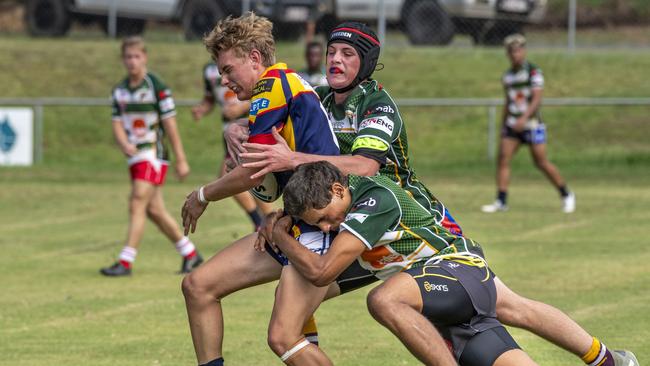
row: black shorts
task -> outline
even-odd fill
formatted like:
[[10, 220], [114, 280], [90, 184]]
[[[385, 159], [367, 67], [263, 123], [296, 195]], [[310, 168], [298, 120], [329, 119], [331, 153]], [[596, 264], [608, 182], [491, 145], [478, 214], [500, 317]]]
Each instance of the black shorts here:
[[[503, 331], [492, 330], [499, 328], [505, 330], [496, 318], [496, 288], [494, 284], [494, 275], [489, 268], [475, 266], [452, 260], [444, 260], [437, 264], [410, 269], [405, 272], [412, 276], [418, 285], [423, 302], [422, 314], [434, 324], [450, 347], [457, 361], [464, 361], [460, 365], [491, 365], [497, 357], [508, 350], [519, 348], [512, 338], [507, 335], [502, 347], [493, 347], [489, 349], [482, 347], [482, 342], [473, 341], [477, 337], [493, 339], [493, 343], [499, 343]], [[478, 360], [485, 363], [478, 363], [466, 360], [475, 360], [474, 354], [479, 354]]]
[[517, 132], [510, 127], [505, 125], [502, 127], [501, 138], [505, 137], [517, 139], [520, 143], [532, 145], [537, 144], [542, 144], [546, 143], [546, 128], [544, 124], [540, 123], [537, 127], [530, 129], [526, 129], [520, 132]]

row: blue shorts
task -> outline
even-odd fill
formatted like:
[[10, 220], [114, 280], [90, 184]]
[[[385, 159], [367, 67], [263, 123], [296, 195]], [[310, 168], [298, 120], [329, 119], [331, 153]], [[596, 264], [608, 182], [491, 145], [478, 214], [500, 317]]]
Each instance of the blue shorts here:
[[542, 144], [546, 143], [546, 126], [541, 122], [538, 126], [532, 129], [526, 129], [520, 132], [516, 132], [510, 127], [504, 125], [501, 135], [502, 138], [506, 137], [511, 138], [517, 139], [523, 144]]

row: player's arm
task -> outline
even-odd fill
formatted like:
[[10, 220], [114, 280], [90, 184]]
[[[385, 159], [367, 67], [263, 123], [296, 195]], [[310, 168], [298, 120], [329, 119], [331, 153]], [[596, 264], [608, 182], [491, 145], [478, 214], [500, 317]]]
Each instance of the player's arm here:
[[259, 173], [253, 176], [253, 178], [272, 172], [291, 170], [302, 164], [320, 161], [327, 161], [331, 163], [341, 170], [345, 174], [350, 174], [362, 176], [371, 176], [377, 173], [380, 167], [380, 163], [376, 160], [367, 157], [362, 155], [353, 155], [331, 156], [309, 154], [292, 151], [277, 130], [273, 128], [272, 133], [276, 141], [275, 145], [267, 145], [247, 143], [243, 144], [244, 148], [258, 150], [258, 152], [248, 152], [240, 154], [242, 157], [251, 160], [242, 166], [260, 168]]
[[123, 127], [121, 120], [117, 119], [113, 119], [112, 127], [114, 138], [120, 149], [127, 157], [131, 157], [137, 153], [137, 147], [129, 142], [126, 132]]
[[540, 105], [541, 105], [543, 90], [542, 88], [533, 88], [532, 91], [531, 101], [529, 107], [524, 113], [521, 118], [527, 120], [529, 120], [532, 116], [536, 114]]
[[226, 103], [223, 107], [223, 113], [225, 120], [230, 121], [234, 120], [248, 113], [250, 109], [250, 101], [241, 101], [237, 100], [229, 103]]
[[302, 245], [287, 232], [291, 224], [291, 219], [288, 215], [278, 220], [273, 231], [273, 236], [274, 242], [288, 258], [292, 265], [310, 282], [314, 285], [320, 287], [325, 286], [331, 283], [367, 248], [363, 242], [353, 235], [346, 231], [340, 232], [336, 237], [327, 253], [323, 255], [316, 254]]
[[178, 177], [182, 180], [189, 174], [190, 170], [183, 147], [180, 135], [178, 131], [177, 124], [175, 116], [171, 116], [161, 120], [175, 156], [175, 166]]
[[211, 94], [209, 95], [206, 94], [200, 102], [192, 107], [191, 110], [192, 116], [195, 121], [199, 120], [204, 116], [210, 113], [214, 107], [215, 101], [214, 97]]
[[221, 177], [188, 194], [181, 213], [185, 235], [196, 230], [197, 221], [207, 207], [209, 201], [217, 201], [251, 189], [260, 184], [263, 179], [251, 179], [251, 175], [255, 174], [258, 170], [250, 168], [246, 168], [238, 166]]

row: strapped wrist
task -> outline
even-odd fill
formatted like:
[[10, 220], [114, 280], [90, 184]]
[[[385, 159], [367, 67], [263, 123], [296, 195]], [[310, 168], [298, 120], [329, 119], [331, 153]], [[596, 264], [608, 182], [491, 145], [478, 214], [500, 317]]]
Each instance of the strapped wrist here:
[[205, 198], [204, 190], [205, 186], [201, 186], [198, 191], [198, 194], [197, 194], [199, 202], [203, 204], [206, 204], [210, 202]]

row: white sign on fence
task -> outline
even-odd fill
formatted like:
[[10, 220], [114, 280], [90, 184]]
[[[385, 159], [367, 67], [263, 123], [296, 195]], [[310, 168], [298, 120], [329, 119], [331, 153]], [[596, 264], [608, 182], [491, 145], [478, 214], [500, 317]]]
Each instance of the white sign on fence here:
[[0, 108], [0, 165], [33, 165], [33, 112], [31, 108]]

